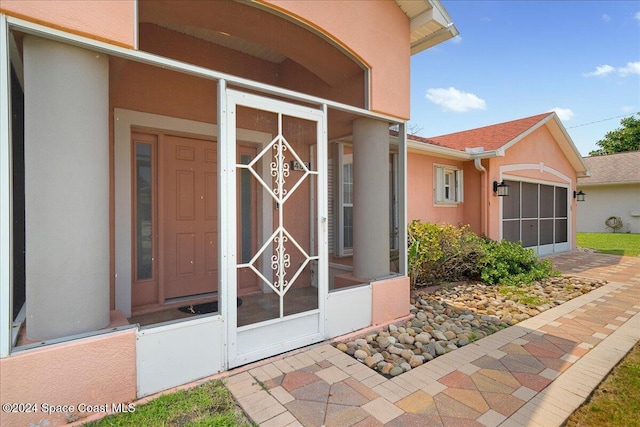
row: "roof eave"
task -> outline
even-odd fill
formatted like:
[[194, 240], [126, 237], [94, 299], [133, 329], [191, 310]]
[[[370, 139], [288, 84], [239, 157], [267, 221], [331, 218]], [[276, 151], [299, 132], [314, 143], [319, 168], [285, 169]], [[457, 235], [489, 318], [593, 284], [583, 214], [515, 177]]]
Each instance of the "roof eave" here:
[[[559, 118], [555, 112], [550, 112], [549, 115], [507, 143], [500, 147], [501, 150], [506, 150], [520, 141], [544, 125], [546, 125], [553, 120], [553, 125], [549, 129], [572, 166], [578, 177], [585, 177], [590, 176], [588, 169], [581, 155]], [[562, 136], [562, 138], [557, 137]]]
[[627, 181], [597, 182], [591, 183], [578, 180], [577, 185], [579, 187], [600, 187], [609, 186], [632, 185], [636, 185], [640, 184], [640, 180], [638, 181]]
[[471, 154], [457, 150], [445, 147], [438, 146], [433, 144], [407, 139], [407, 148], [415, 152], [427, 153], [431, 154], [435, 156], [444, 157], [452, 159], [463, 160], [471, 160], [472, 158]]
[[568, 158], [579, 178], [581, 176], [585, 177], [590, 176], [588, 168], [576, 146], [566, 130], [566, 129], [555, 112], [552, 113], [555, 124], [566, 140], [566, 144], [560, 144], [560, 147]]
[[415, 42], [411, 46], [411, 55], [413, 55], [421, 52], [457, 36], [459, 32], [456, 27], [452, 22], [445, 27], [433, 33], [426, 37], [424, 37]]
[[447, 40], [457, 36], [459, 32], [457, 28], [453, 23], [450, 16], [439, 0], [422, 0], [423, 8], [414, 9], [410, 12], [407, 8], [406, 1], [400, 0], [395, 1], [405, 12], [410, 20], [411, 44], [411, 56], [437, 45]]
[[482, 149], [467, 148], [467, 152], [471, 153], [471, 159], [482, 159], [500, 157], [505, 157], [505, 149], [500, 148], [493, 150], [488, 150], [486, 151]]

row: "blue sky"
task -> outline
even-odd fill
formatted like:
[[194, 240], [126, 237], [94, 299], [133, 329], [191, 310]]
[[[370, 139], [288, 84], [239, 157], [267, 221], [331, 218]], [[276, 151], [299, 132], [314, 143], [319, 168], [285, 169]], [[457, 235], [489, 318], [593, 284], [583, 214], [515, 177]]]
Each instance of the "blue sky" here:
[[411, 127], [420, 129], [420, 136], [436, 136], [511, 120], [556, 110], [578, 150], [585, 156], [607, 132], [620, 127], [621, 118], [640, 111], [640, 1], [506, 1], [477, 1], [441, 0], [460, 32], [460, 36], [412, 57], [411, 100]]

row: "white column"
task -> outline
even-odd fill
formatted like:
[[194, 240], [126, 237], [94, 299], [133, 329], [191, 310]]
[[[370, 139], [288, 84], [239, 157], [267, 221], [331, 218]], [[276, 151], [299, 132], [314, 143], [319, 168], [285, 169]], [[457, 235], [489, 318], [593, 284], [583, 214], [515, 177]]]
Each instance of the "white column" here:
[[105, 55], [33, 36], [25, 36], [24, 41], [25, 118], [26, 273], [27, 337], [36, 340], [51, 339], [101, 329], [109, 324], [109, 128], [108, 124], [109, 84], [108, 60]]
[[354, 183], [353, 222], [353, 249], [354, 276], [365, 279], [372, 279], [389, 275], [389, 155], [389, 128], [388, 123], [374, 119], [362, 118], [356, 120], [353, 125], [353, 161]]

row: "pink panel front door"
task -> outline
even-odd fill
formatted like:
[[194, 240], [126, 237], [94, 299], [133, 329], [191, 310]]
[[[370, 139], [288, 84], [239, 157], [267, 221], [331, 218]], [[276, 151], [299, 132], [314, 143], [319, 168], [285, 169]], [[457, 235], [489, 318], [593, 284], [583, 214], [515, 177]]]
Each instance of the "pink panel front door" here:
[[162, 274], [165, 299], [190, 296], [217, 291], [217, 164], [216, 142], [177, 136], [165, 135], [162, 142], [162, 173], [160, 186], [162, 195], [161, 205], [162, 265]]

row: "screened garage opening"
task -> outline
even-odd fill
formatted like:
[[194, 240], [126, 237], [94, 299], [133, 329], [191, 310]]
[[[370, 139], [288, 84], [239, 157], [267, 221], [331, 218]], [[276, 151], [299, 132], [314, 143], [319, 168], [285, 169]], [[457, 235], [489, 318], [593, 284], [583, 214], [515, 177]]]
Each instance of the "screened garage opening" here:
[[516, 242], [521, 241], [523, 246], [534, 249], [538, 255], [567, 251], [570, 249], [568, 238], [568, 208], [569, 200], [567, 187], [539, 183], [504, 180], [510, 187], [510, 193], [508, 197], [503, 197], [502, 234], [502, 239]]

